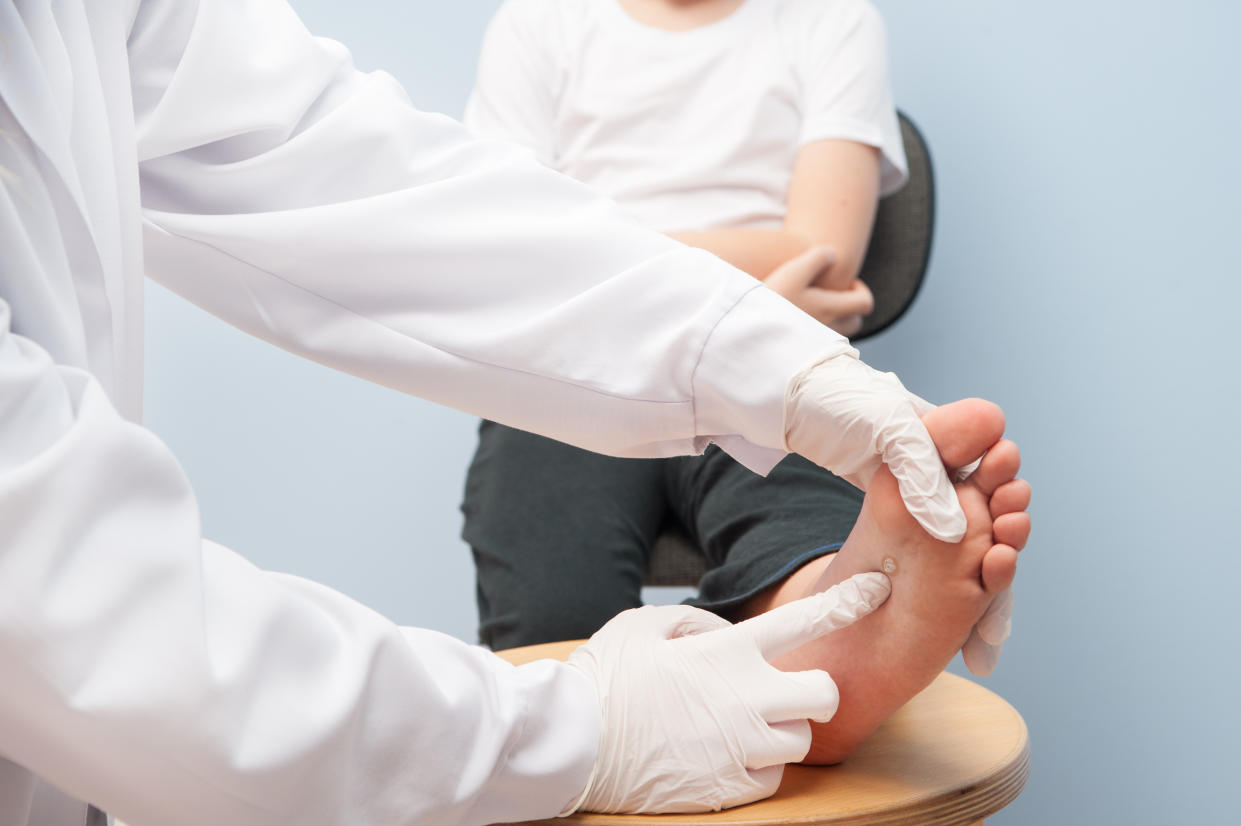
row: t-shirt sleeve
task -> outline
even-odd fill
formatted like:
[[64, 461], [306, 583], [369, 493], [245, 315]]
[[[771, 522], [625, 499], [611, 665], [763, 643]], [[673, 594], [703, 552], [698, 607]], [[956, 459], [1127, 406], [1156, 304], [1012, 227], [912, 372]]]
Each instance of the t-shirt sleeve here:
[[540, 0], [509, 0], [502, 5], [489, 25], [481, 51], [475, 86], [468, 101], [463, 120], [467, 127], [482, 137], [511, 141], [531, 149], [542, 163], [551, 166], [555, 161], [554, 118], [555, 86], [558, 70], [553, 47], [547, 40], [554, 35], [547, 3]]
[[907, 165], [891, 90], [886, 32], [882, 19], [876, 9], [864, 0], [846, 0], [842, 2], [819, 2], [804, 5], [813, 9], [814, 20], [805, 21], [789, 20], [800, 40], [797, 50], [802, 90], [803, 122], [799, 145], [827, 139], [852, 140], [879, 148], [881, 152], [881, 196], [901, 188], [907, 177]]

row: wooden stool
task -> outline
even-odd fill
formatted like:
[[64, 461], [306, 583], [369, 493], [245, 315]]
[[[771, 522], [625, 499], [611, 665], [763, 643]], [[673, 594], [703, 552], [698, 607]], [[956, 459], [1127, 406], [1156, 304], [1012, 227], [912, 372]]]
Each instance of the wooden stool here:
[[[1021, 716], [1002, 698], [970, 681], [945, 672], [891, 717], [844, 764], [828, 767], [787, 766], [780, 789], [771, 798], [721, 812], [687, 815], [604, 815], [588, 813], [536, 823], [559, 826], [571, 823], [586, 826], [722, 826], [726, 824], [752, 826], [856, 826], [864, 823], [870, 826], [963, 826], [980, 823], [1015, 799], [1025, 785], [1029, 770], [1028, 732]], [[497, 653], [512, 663], [521, 664], [544, 658], [564, 659], [580, 642], [564, 642], [518, 648]]]

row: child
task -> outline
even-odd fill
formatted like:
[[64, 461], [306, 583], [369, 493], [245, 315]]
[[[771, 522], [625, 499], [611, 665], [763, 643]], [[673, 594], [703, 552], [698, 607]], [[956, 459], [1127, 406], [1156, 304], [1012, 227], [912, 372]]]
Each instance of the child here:
[[[889, 88], [883, 24], [866, 0], [508, 0], [489, 28], [465, 122], [480, 134], [523, 143], [544, 163], [607, 193], [641, 223], [708, 250], [759, 278], [820, 321], [850, 335], [871, 308], [870, 292], [857, 278], [879, 198], [904, 183], [905, 159]], [[496, 649], [589, 635], [617, 612], [638, 605], [649, 549], [667, 518], [677, 519], [712, 563], [692, 603], [736, 620], [818, 586], [846, 568], [877, 569], [882, 538], [871, 529], [867, 543], [850, 539], [864, 499], [857, 489], [812, 463], [791, 455], [762, 480], [713, 446], [700, 456], [639, 461], [601, 456], [485, 421], [466, 486], [464, 537], [475, 555], [482, 641]], [[845, 686], [881, 679], [876, 669], [848, 673], [860, 647], [909, 658], [912, 666], [862, 701], [845, 697], [831, 738], [816, 738], [816, 759], [839, 760], [888, 714], [933, 678], [961, 646], [964, 615], [927, 639], [906, 633], [810, 655]], [[999, 440], [994, 411], [959, 411], [941, 426], [951, 432], [965, 419], [994, 434], [970, 460]], [[832, 564], [832, 555], [853, 546], [849, 564]], [[892, 530], [896, 519], [877, 520]]]

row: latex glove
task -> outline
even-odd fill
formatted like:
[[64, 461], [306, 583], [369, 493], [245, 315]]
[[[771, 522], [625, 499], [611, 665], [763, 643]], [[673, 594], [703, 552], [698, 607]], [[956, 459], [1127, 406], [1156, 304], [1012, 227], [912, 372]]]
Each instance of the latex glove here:
[[824, 671], [780, 672], [767, 660], [856, 621], [882, 604], [890, 592], [890, 581], [881, 573], [859, 574], [823, 593], [789, 603], [735, 626], [711, 613], [687, 606], [645, 607], [622, 612], [569, 657], [568, 662], [592, 679], [601, 701], [602, 725], [598, 758], [585, 791], [561, 815], [580, 809], [597, 812], [690, 812], [713, 811], [765, 798], [777, 790], [785, 763], [803, 759], [812, 741], [807, 720], [828, 721], [838, 708], [839, 694], [829, 675]]
[[1013, 594], [1011, 586], [997, 595], [971, 633], [962, 650], [963, 660], [972, 673], [979, 676], [987, 676], [992, 673], [998, 661], [1004, 642], [1011, 633], [1011, 618], [1013, 607]]
[[[785, 408], [786, 443], [790, 449], [829, 469], [864, 490], [881, 462], [886, 462], [897, 479], [906, 508], [930, 534], [943, 541], [956, 542], [963, 538], [966, 522], [955, 493], [935, 447], [919, 418], [935, 406], [906, 390], [894, 374], [878, 372], [858, 360], [856, 349], [833, 356], [798, 375], [791, 381]], [[1004, 642], [1010, 634], [1013, 597], [1010, 588], [997, 595], [972, 632], [961, 652], [970, 672], [985, 677], [994, 671]], [[975, 462], [954, 472], [957, 479], [965, 479], [979, 464]]]
[[959, 542], [963, 537], [967, 523], [937, 450], [919, 417], [935, 407], [906, 389], [894, 374], [879, 372], [860, 361], [856, 350], [850, 349], [829, 358], [798, 374], [790, 383], [785, 405], [785, 435], [788, 448], [865, 490], [881, 463], [886, 463], [897, 480], [905, 506], [927, 532], [944, 542]]

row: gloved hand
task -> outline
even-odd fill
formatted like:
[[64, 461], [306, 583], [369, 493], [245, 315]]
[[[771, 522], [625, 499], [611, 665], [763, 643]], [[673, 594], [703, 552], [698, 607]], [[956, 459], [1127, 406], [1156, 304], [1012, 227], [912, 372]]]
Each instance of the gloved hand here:
[[687, 606], [644, 607], [621, 613], [572, 654], [567, 662], [591, 678], [600, 697], [602, 716], [600, 747], [592, 776], [582, 794], [561, 815], [581, 809], [596, 812], [690, 812], [713, 811], [765, 798], [777, 790], [785, 763], [803, 759], [812, 741], [807, 720], [825, 721], [834, 715], [840, 698], [831, 677], [823, 671], [781, 672], [769, 664], [768, 659], [854, 622], [885, 602], [891, 587], [883, 573], [860, 574], [820, 594], [786, 604], [735, 626], [713, 614]]
[[1004, 642], [1011, 633], [1011, 618], [1013, 607], [1013, 595], [1011, 587], [999, 593], [986, 610], [967, 640], [962, 650], [963, 661], [972, 673], [979, 676], [987, 676], [992, 673], [998, 661]]
[[886, 463], [896, 478], [907, 509], [929, 533], [942, 541], [959, 542], [965, 534], [966, 520], [936, 448], [920, 419], [935, 406], [906, 390], [895, 374], [878, 372], [858, 359], [856, 350], [851, 349], [827, 359], [802, 372], [791, 381], [785, 404], [785, 435], [788, 448], [865, 490], [881, 463]]
[[[942, 541], [957, 542], [964, 536], [966, 520], [936, 448], [920, 419], [935, 406], [906, 390], [894, 373], [880, 373], [857, 359], [857, 350], [849, 350], [822, 361], [792, 379], [785, 404], [785, 435], [789, 449], [825, 467], [860, 488], [865, 489], [881, 463], [886, 463], [896, 478], [907, 509], [929, 533]], [[1011, 631], [1012, 593], [1008, 588], [994, 599], [961, 650], [966, 665], [975, 675], [986, 676], [994, 670], [1003, 643]], [[956, 471], [957, 478], [965, 478], [976, 468], [976, 463]]]

